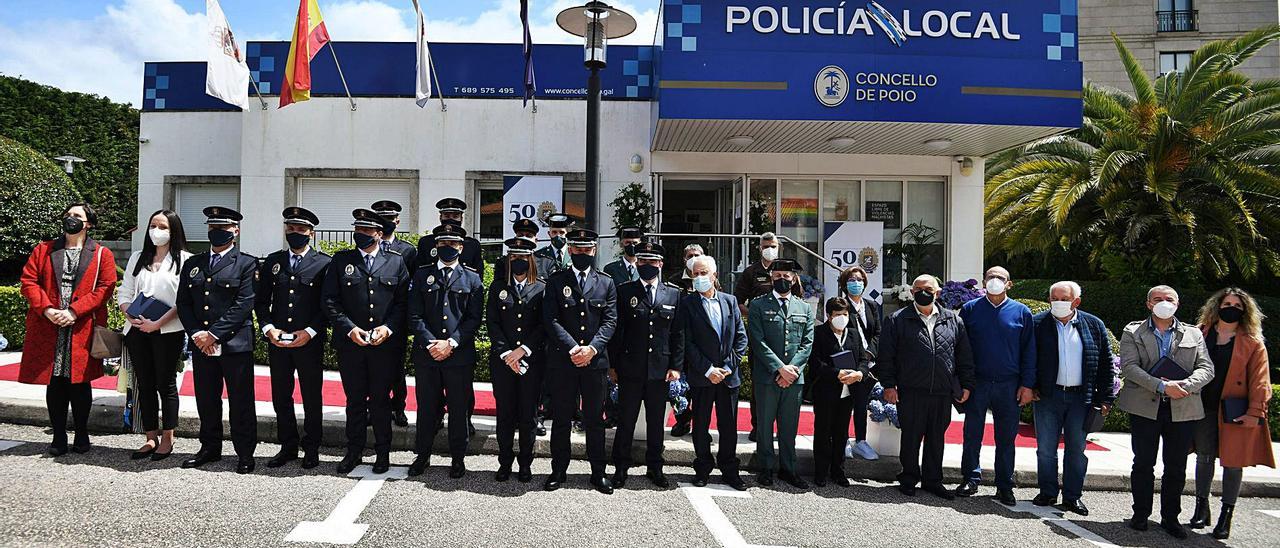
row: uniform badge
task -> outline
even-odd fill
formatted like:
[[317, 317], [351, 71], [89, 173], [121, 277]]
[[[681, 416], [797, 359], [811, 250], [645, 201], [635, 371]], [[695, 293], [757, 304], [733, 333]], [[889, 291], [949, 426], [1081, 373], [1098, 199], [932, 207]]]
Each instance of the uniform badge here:
[[430, 275], [426, 278], [426, 282], [429, 286], [430, 285], [435, 283], [435, 279], [434, 275]]
[[190, 271], [188, 276], [193, 278], [199, 273], [199, 269], [198, 267], [193, 267]]
[[355, 268], [353, 264], [347, 264], [344, 271], [346, 275], [350, 275], [354, 274]]
[[501, 300], [505, 300], [508, 298], [508, 294], [507, 290], [501, 290], [497, 297]]
[[572, 291], [570, 287], [566, 285], [563, 289], [563, 296], [567, 298], [572, 296]]
[[279, 274], [279, 273], [281, 269], [281, 264], [279, 263], [275, 263], [272, 268], [272, 275]]
[[630, 306], [634, 308], [637, 307], [639, 302], [637, 297], [634, 296], [630, 298]]
[[432, 247], [429, 251], [430, 256], [435, 257], [437, 254], [437, 249], [434, 247]]

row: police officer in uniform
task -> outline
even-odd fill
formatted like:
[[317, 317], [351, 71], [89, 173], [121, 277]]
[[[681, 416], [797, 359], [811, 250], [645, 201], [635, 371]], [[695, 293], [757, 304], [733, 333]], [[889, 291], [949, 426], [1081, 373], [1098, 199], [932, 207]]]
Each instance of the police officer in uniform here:
[[[397, 344], [400, 348], [400, 359], [396, 360], [396, 370], [393, 380], [391, 402], [394, 425], [401, 427], [408, 427], [408, 419], [406, 413], [407, 384], [405, 378], [403, 354], [407, 343], [408, 329], [393, 329], [394, 335], [390, 344]], [[380, 245], [382, 251], [400, 254], [411, 278], [416, 271], [418, 251], [414, 245], [396, 237], [395, 230], [384, 235]], [[394, 223], [397, 228], [400, 224], [401, 205], [391, 200], [379, 200], [369, 207], [385, 219]]]
[[615, 488], [622, 488], [626, 484], [628, 469], [632, 463], [633, 438], [642, 402], [645, 410], [647, 445], [645, 460], [649, 480], [658, 487], [669, 488], [669, 483], [663, 472], [663, 448], [666, 408], [670, 382], [679, 380], [684, 347], [678, 330], [672, 329], [682, 291], [678, 286], [661, 282], [661, 273], [664, 251], [661, 245], [651, 242], [634, 245], [638, 280], [621, 283], [617, 290], [618, 321], [616, 330], [610, 344], [610, 375], [618, 383], [619, 419], [612, 452], [615, 471], [612, 482]]
[[543, 323], [547, 333], [547, 382], [551, 388], [554, 420], [552, 432], [552, 470], [543, 487], [549, 491], [559, 489], [565, 481], [570, 455], [570, 431], [579, 396], [582, 402], [587, 453], [592, 468], [591, 483], [601, 493], [611, 494], [614, 488], [605, 473], [605, 444], [602, 417], [606, 372], [609, 367], [607, 349], [617, 325], [616, 290], [613, 280], [593, 267], [598, 237], [597, 232], [577, 227], [567, 234], [572, 267], [553, 274], [547, 279], [543, 310]]
[[[513, 222], [513, 231], [516, 238], [524, 238], [536, 241], [539, 231], [538, 223], [531, 219], [523, 218]], [[537, 277], [545, 281], [545, 277], [555, 270], [552, 260], [545, 257], [538, 257], [534, 256], [530, 258], [536, 263]], [[494, 266], [494, 281], [508, 279], [506, 267], [507, 261], [505, 257], [499, 259]]]
[[[462, 227], [467, 204], [461, 199], [448, 197], [440, 200], [436, 203], [441, 224], [452, 224]], [[464, 245], [460, 260], [463, 266], [471, 269], [484, 278], [484, 265], [479, 241], [467, 235], [464, 239]], [[433, 234], [427, 234], [419, 239], [417, 247], [420, 264], [431, 264], [435, 259], [434, 253], [437, 249]]]
[[415, 366], [417, 407], [420, 412], [415, 442], [417, 456], [409, 469], [409, 475], [421, 475], [429, 464], [432, 443], [439, 429], [441, 404], [447, 396], [449, 415], [448, 443], [452, 461], [449, 477], [457, 479], [465, 475], [464, 458], [467, 450], [468, 432], [465, 412], [472, 398], [472, 383], [476, 356], [475, 335], [482, 323], [484, 300], [482, 281], [477, 273], [463, 267], [459, 261], [466, 232], [461, 226], [443, 223], [432, 231], [436, 244], [436, 263], [421, 266], [414, 277], [409, 296], [409, 325], [414, 337], [412, 356]]
[[193, 375], [200, 426], [200, 450], [181, 465], [185, 468], [195, 468], [221, 459], [222, 431], [222, 393], [225, 382], [230, 410], [231, 434], [238, 461], [236, 472], [242, 474], [251, 473], [255, 467], [253, 456], [257, 441], [253, 362], [255, 337], [252, 314], [254, 306], [257, 259], [238, 250], [234, 244], [243, 215], [229, 208], [213, 205], [204, 209], [211, 250], [189, 258], [180, 277], [176, 302], [177, 312], [195, 347], [193, 354]]
[[604, 268], [604, 272], [613, 278], [615, 284], [619, 286], [624, 283], [641, 279], [637, 272], [636, 248], [644, 238], [644, 234], [641, 229], [634, 227], [623, 227], [618, 234], [623, 251], [623, 255], [619, 259], [608, 264]]
[[361, 463], [366, 437], [367, 421], [372, 422], [375, 438], [376, 461], [373, 467], [374, 474], [388, 471], [392, 423], [389, 396], [399, 350], [392, 344], [395, 326], [406, 325], [409, 276], [401, 256], [394, 253], [382, 253], [379, 244], [384, 234], [394, 230], [394, 225], [372, 210], [357, 209], [352, 212], [353, 218], [355, 248], [341, 251], [334, 256], [326, 276], [322, 294], [325, 311], [334, 331], [334, 344], [347, 403], [346, 416], [347, 451], [337, 469], [340, 474], [348, 473]]
[[[268, 347], [273, 408], [277, 416], [280, 451], [266, 463], [269, 468], [279, 467], [298, 458], [299, 444], [304, 452], [302, 468], [311, 469], [319, 465], [318, 452], [321, 444], [322, 422], [323, 353], [327, 322], [322, 309], [321, 290], [331, 257], [310, 245], [319, 218], [312, 212], [300, 207], [289, 207], [283, 210], [285, 238], [288, 248], [271, 253], [259, 266], [256, 296], [256, 314]], [[300, 445], [293, 398], [295, 370], [300, 384], [304, 415], [304, 434]]]
[[549, 277], [552, 273], [571, 267], [571, 262], [566, 245], [567, 241], [565, 237], [573, 222], [573, 218], [564, 214], [553, 214], [547, 217], [548, 235], [551, 241], [548, 245], [538, 249], [535, 253], [535, 257], [547, 259], [551, 262], [553, 269], [545, 271], [545, 276]]
[[518, 481], [526, 483], [532, 480], [531, 467], [535, 437], [536, 414], [541, 396], [546, 354], [543, 344], [545, 332], [541, 324], [545, 283], [538, 279], [540, 265], [532, 255], [537, 245], [533, 238], [517, 237], [505, 241], [509, 253], [494, 268], [513, 273], [510, 278], [495, 279], [488, 291], [486, 319], [490, 341], [489, 363], [497, 412], [498, 469], [494, 476], [496, 481], [503, 482], [509, 479], [513, 461], [518, 460], [513, 448], [515, 433], [519, 431]]

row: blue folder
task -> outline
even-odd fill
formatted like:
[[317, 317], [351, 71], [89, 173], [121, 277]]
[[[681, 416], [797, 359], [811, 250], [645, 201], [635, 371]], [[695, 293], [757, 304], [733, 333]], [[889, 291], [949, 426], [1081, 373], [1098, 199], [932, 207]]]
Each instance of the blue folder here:
[[1157, 361], [1155, 365], [1147, 372], [1154, 377], [1170, 380], [1186, 380], [1191, 374], [1173, 360], [1166, 356]]
[[132, 302], [125, 314], [137, 318], [142, 318], [153, 321], [157, 321], [167, 313], [172, 307], [164, 303], [149, 296], [141, 295]]

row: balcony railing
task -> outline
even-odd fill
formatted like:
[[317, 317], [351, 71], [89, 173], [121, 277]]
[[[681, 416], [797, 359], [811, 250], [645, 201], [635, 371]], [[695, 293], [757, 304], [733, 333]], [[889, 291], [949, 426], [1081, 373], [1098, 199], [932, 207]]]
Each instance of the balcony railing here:
[[1198, 10], [1176, 10], [1172, 11], [1156, 11], [1157, 32], [1179, 32], [1194, 31], [1198, 30]]

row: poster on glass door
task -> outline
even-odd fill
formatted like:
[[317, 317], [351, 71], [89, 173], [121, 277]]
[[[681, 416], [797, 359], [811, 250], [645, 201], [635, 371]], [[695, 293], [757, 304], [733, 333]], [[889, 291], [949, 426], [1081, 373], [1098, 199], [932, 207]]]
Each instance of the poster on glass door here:
[[838, 282], [840, 271], [849, 266], [860, 265], [867, 272], [868, 278], [864, 296], [882, 303], [883, 273], [883, 244], [884, 222], [844, 221], [842, 222], [825, 222], [823, 226], [824, 255], [832, 263], [839, 266], [840, 270], [824, 265], [823, 283], [826, 289], [826, 298], [839, 296], [839, 287]]
[[505, 175], [503, 179], [503, 240], [514, 237], [513, 224], [522, 219], [530, 219], [539, 225], [538, 240], [546, 239], [547, 218], [553, 214], [563, 212], [563, 178], [558, 176]]

